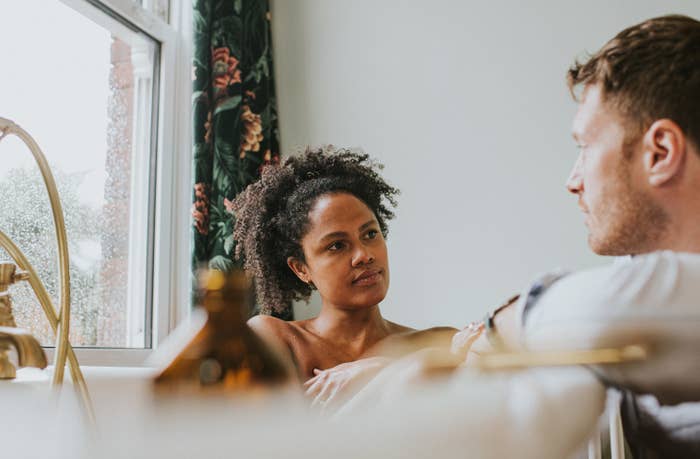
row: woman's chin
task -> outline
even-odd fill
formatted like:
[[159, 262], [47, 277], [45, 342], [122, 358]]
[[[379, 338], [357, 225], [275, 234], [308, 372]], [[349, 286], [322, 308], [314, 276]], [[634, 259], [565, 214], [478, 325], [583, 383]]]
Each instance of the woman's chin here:
[[366, 308], [375, 306], [385, 299], [386, 295], [386, 290], [372, 294], [366, 292], [369, 294], [363, 296], [361, 299], [359, 297], [356, 304], [360, 307]]

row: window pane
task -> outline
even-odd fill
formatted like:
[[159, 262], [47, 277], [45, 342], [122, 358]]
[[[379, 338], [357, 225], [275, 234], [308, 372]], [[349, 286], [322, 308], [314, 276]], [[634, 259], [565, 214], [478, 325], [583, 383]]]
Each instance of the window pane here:
[[[151, 297], [148, 284], [151, 200], [150, 187], [153, 129], [154, 90], [159, 48], [157, 43], [142, 33], [135, 32], [95, 9], [89, 9], [91, 19], [57, 1], [28, 0], [16, 3], [0, 17], [0, 41], [3, 45], [3, 70], [0, 74], [0, 116], [13, 120], [34, 137], [48, 159], [58, 186], [66, 221], [71, 265], [72, 308], [71, 341], [76, 346], [121, 347], [148, 347], [149, 325], [146, 319]], [[29, 150], [14, 136], [0, 141], [0, 229], [10, 236], [34, 265], [58, 308], [57, 263], [55, 235], [47, 193]], [[46, 345], [54, 345], [54, 337], [40, 307], [27, 285], [11, 287], [17, 325], [28, 329]], [[0, 259], [10, 260], [9, 256], [0, 249]]]
[[167, 23], [169, 22], [169, 0], [136, 0], [139, 4], [154, 14]]

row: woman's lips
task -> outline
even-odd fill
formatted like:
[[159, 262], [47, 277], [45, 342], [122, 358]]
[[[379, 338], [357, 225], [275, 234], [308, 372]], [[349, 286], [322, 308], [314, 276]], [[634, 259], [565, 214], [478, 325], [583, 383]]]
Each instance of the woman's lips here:
[[353, 285], [367, 286], [375, 284], [379, 280], [382, 270], [378, 270], [376, 271], [367, 271], [361, 274], [359, 277], [352, 281]]

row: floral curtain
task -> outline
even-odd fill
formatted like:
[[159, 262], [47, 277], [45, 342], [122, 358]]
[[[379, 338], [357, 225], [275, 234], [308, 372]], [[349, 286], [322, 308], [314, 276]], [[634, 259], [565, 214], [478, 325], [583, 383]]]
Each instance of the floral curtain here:
[[269, 0], [193, 0], [194, 63], [192, 76], [193, 80], [194, 152], [193, 237], [192, 270], [196, 270], [203, 265], [226, 271], [241, 265], [233, 256], [235, 244], [232, 234], [234, 222], [231, 207], [231, 200], [250, 183], [259, 177], [262, 165], [279, 161], [279, 138], [272, 64]]

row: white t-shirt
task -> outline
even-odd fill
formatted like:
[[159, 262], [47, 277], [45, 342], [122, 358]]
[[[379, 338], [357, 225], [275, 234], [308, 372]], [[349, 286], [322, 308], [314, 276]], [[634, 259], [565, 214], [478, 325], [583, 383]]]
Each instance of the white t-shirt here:
[[563, 276], [549, 275], [534, 283], [521, 298], [517, 305], [521, 322], [520, 341], [526, 349], [589, 349], [639, 344], [649, 347], [649, 358], [643, 363], [595, 367], [597, 374], [607, 383], [654, 395], [667, 402], [700, 399], [700, 254], [682, 253], [663, 251], [632, 257], [605, 267], [587, 270]]

